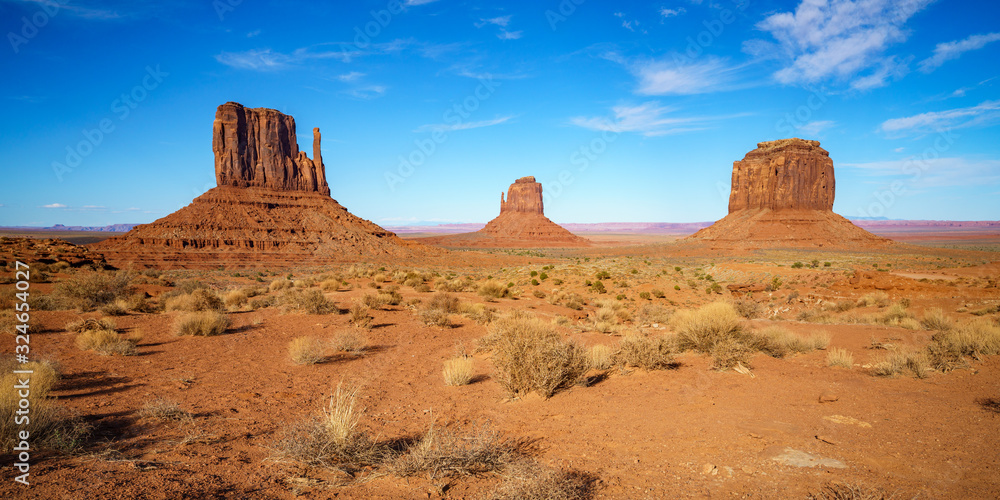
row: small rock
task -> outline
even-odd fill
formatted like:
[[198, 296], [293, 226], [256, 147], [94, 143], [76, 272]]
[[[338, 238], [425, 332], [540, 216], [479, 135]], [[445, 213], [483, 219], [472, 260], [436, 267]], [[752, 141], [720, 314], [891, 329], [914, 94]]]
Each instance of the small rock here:
[[833, 392], [828, 390], [823, 392], [819, 397], [818, 401], [821, 403], [826, 403], [835, 402], [839, 400], [839, 395]]
[[758, 434], [752, 432], [748, 434], [751, 438], [758, 439], [762, 439], [762, 436]]
[[816, 439], [828, 444], [832, 445], [836, 445], [839, 444], [830, 438], [820, 435], [816, 435]]
[[710, 463], [706, 463], [703, 467], [702, 473], [706, 475], [710, 475], [709, 474], [713, 475], [717, 474], [717, 467], [714, 465]]

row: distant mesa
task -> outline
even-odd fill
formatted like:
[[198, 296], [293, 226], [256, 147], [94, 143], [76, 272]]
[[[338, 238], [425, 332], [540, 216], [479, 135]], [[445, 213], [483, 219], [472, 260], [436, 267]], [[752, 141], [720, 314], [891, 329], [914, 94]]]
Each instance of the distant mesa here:
[[506, 197], [501, 193], [500, 214], [479, 231], [468, 233], [415, 239], [424, 243], [448, 247], [479, 247], [483, 248], [496, 247], [521, 248], [536, 247], [571, 247], [590, 246], [590, 241], [575, 235], [544, 216], [542, 185], [532, 176], [518, 178], [509, 188]]
[[706, 241], [719, 248], [792, 248], [845, 247], [860, 248], [883, 247], [895, 242], [867, 232], [832, 211], [835, 193], [834, 166], [828, 152], [820, 147], [819, 141], [792, 138], [760, 143], [741, 160], [734, 162], [728, 215], [711, 226], [697, 232], [688, 239]]
[[318, 127], [313, 130], [313, 159], [298, 150], [295, 123], [292, 117], [269, 108], [246, 108], [234, 101], [218, 106], [213, 127], [213, 147], [217, 185], [180, 210], [149, 224], [138, 225], [127, 233], [95, 244], [91, 248], [103, 253], [109, 262], [119, 267], [130, 264], [149, 267], [211, 268], [311, 265], [385, 257], [390, 258], [425, 253], [431, 250], [416, 243], [406, 241], [373, 223], [355, 216], [331, 198], [320, 150], [320, 133]]

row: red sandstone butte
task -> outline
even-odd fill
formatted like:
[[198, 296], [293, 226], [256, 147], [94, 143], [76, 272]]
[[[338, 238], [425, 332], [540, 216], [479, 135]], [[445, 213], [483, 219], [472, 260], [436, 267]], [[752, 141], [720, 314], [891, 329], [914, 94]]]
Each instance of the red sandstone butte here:
[[834, 166], [828, 152], [816, 141], [792, 138], [760, 143], [741, 160], [734, 162], [728, 215], [711, 226], [695, 233], [689, 239], [695, 241], [705, 241], [718, 248], [870, 248], [891, 245], [892, 241], [867, 232], [832, 211], [835, 193]]
[[296, 266], [420, 255], [431, 251], [427, 247], [400, 239], [395, 234], [352, 214], [331, 197], [321, 156], [319, 128], [314, 128], [313, 159], [298, 150], [294, 119], [273, 109], [244, 107], [237, 103], [230, 102], [219, 106], [213, 126], [213, 146], [217, 186], [198, 197], [188, 206], [152, 223], [137, 226], [127, 233], [92, 245], [93, 249], [102, 253], [109, 262], [117, 266], [181, 268], [238, 268], [272, 266]]
[[509, 187], [506, 198], [501, 192], [500, 214], [482, 229], [477, 232], [416, 239], [421, 242], [448, 247], [509, 247], [514, 248], [537, 247], [569, 247], [590, 246], [589, 240], [577, 236], [544, 216], [542, 186], [532, 175], [518, 179]]

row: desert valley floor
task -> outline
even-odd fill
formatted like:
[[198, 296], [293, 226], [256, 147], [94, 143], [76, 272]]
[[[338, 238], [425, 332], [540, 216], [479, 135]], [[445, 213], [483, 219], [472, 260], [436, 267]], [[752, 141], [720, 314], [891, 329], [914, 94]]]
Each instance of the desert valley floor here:
[[[970, 234], [908, 231], [905, 246], [879, 252], [855, 253], [823, 250], [695, 251], [668, 242], [676, 236], [590, 235], [594, 248], [454, 251], [449, 258], [301, 268], [101, 272], [108, 277], [128, 275], [133, 295], [102, 305], [59, 305], [93, 271], [60, 263], [71, 247], [44, 240], [4, 239], [3, 253], [11, 277], [15, 258], [35, 262], [32, 292], [51, 298], [32, 313], [32, 356], [54, 363], [62, 375], [46, 399], [83, 430], [76, 441], [32, 452], [31, 489], [13, 485], [13, 455], [3, 455], [2, 498], [807, 498], [996, 498], [1000, 493], [1000, 357], [989, 354], [1000, 338], [1000, 237], [987, 231]], [[538, 319], [529, 324], [553, 331], [560, 346], [575, 345], [591, 360], [588, 370], [545, 397], [539, 391], [507, 392], [496, 365], [498, 348], [483, 339], [516, 310]], [[721, 303], [740, 314], [735, 328], [785, 345], [757, 352], [706, 352], [677, 348], [676, 339], [698, 313]], [[338, 387], [354, 392], [355, 439], [381, 455], [350, 462], [302, 452], [316, 418], [330, 412]], [[177, 322], [195, 309], [215, 309], [229, 318], [224, 333], [210, 336], [177, 336]], [[122, 352], [83, 350], [84, 319], [104, 319], [126, 348]], [[939, 352], [950, 332], [981, 332], [987, 344], [951, 357]], [[447, 386], [441, 372], [446, 362], [457, 359], [472, 367], [465, 385]], [[293, 363], [294, 345], [306, 345], [315, 359]], [[14, 335], [3, 335], [4, 352], [13, 352]]]

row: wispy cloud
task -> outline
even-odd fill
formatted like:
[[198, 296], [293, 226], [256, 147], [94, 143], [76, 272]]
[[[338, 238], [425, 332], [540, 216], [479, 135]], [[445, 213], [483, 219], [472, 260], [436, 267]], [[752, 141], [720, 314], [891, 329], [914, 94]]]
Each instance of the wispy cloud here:
[[436, 0], [406, 0], [404, 5], [411, 6], [416, 6], [428, 4], [438, 1]]
[[946, 157], [926, 160], [918, 156], [897, 160], [865, 163], [841, 164], [843, 167], [857, 169], [870, 176], [877, 177], [898, 177], [911, 180], [907, 186], [919, 189], [955, 186], [980, 186], [1000, 183], [1000, 160], [982, 160], [959, 157]]
[[638, 31], [644, 34], [648, 33], [645, 29], [639, 28], [640, 21], [636, 19], [630, 20], [626, 19], [626, 14], [622, 12], [615, 12], [614, 16], [622, 19], [622, 27], [630, 31], [634, 32]]
[[662, 17], [666, 19], [667, 18], [683, 15], [687, 11], [683, 7], [679, 7], [675, 9], [667, 8], [661, 8], [659, 12]]
[[502, 27], [507, 27], [512, 17], [510, 14], [506, 16], [502, 16], [486, 19], [480, 19], [480, 21], [473, 24], [478, 28], [480, 28], [489, 24], [493, 24]]
[[247, 33], [247, 35], [245, 35], [249, 38], [252, 38], [261, 34], [262, 31], [259, 29], [255, 30]]
[[906, 117], [890, 119], [883, 122], [879, 128], [884, 132], [897, 135], [909, 133], [930, 133], [944, 129], [965, 128], [990, 124], [1000, 118], [1000, 99], [991, 101], [985, 101], [976, 106], [933, 112], [928, 112]]
[[823, 131], [836, 125], [834, 121], [825, 120], [827, 121], [812, 121], [797, 127], [797, 130], [801, 131], [802, 133], [814, 136], [819, 135]]
[[437, 124], [428, 124], [422, 125], [413, 131], [421, 133], [424, 132], [443, 131], [447, 132], [454, 131], [486, 127], [504, 123], [515, 117], [514, 115], [509, 115], [490, 120], [468, 122]]
[[655, 100], [637, 105], [622, 105], [611, 107], [613, 117], [574, 117], [570, 119], [570, 123], [577, 126], [593, 130], [617, 132], [635, 132], [647, 137], [667, 135], [698, 130], [702, 130], [706, 122], [714, 119], [706, 117], [674, 117], [669, 115], [677, 110], [670, 107], [662, 106]]
[[43, 205], [42, 208], [57, 209], [67, 208], [67, 205], [66, 205], [59, 203], [53, 203], [51, 204]]
[[[647, 95], [690, 95], [708, 93], [730, 89], [735, 87], [732, 80], [739, 68], [730, 66], [725, 60], [711, 56], [688, 63], [663, 60], [645, 60], [627, 64], [630, 70], [638, 79], [637, 93]], [[681, 57], [675, 60], [682, 61]]]
[[350, 43], [342, 42], [326, 42], [296, 49], [289, 53], [278, 52], [269, 48], [259, 49], [252, 49], [240, 52], [223, 52], [215, 56], [216, 61], [235, 68], [258, 71], [274, 71], [288, 69], [309, 62], [320, 60], [332, 59], [344, 62], [350, 62], [353, 58], [365, 55], [395, 53], [415, 45], [412, 40], [397, 39], [385, 43], [373, 44], [364, 50], [360, 50]]
[[339, 81], [346, 82], [353, 82], [365, 76], [367, 74], [355, 71], [351, 71], [351, 72], [344, 74], [339, 75], [336, 77]]
[[[814, 84], [829, 80], [842, 82], [858, 80], [852, 86], [860, 91], [886, 85], [889, 79], [906, 72], [901, 65], [906, 63], [884, 55], [888, 47], [906, 39], [907, 34], [903, 27], [910, 18], [935, 0], [831, 0], [825, 1], [803, 0], [794, 11], [774, 14], [757, 24], [758, 28], [771, 34], [776, 43], [753, 40], [743, 45], [746, 51], [756, 54], [779, 55], [787, 64], [773, 75], [780, 83], [797, 85]], [[868, 75], [858, 76], [870, 70]]]
[[519, 31], [508, 32], [508, 31], [501, 29], [501, 32], [497, 35], [499, 39], [504, 40], [514, 40], [522, 38], [523, 31], [519, 30]]
[[389, 87], [382, 85], [370, 85], [368, 86], [364, 86], [358, 87], [344, 91], [344, 93], [353, 97], [360, 99], [372, 99], [383, 96]]
[[1000, 40], [1000, 32], [972, 35], [965, 39], [938, 44], [935, 48], [932, 56], [924, 60], [919, 63], [920, 70], [925, 73], [929, 73], [933, 71], [949, 60], [956, 59], [966, 52], [983, 48], [987, 44]]

